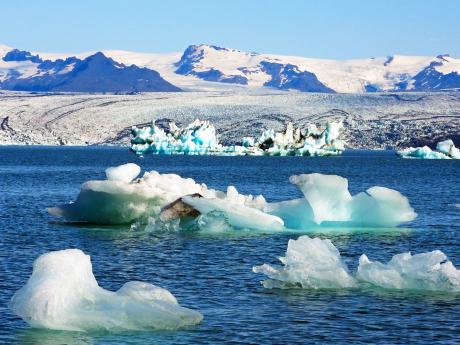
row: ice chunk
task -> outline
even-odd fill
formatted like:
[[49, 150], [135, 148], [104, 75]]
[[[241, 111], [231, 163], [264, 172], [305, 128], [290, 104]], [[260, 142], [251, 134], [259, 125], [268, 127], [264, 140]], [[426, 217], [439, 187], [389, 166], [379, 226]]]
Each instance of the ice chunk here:
[[234, 227], [239, 228], [267, 231], [280, 231], [284, 229], [284, 223], [279, 217], [265, 213], [255, 208], [247, 206], [242, 203], [238, 203], [232, 202], [227, 199], [214, 199], [186, 196], [181, 199], [187, 204], [192, 206], [200, 212], [205, 215], [211, 212], [220, 212], [226, 216], [228, 223]]
[[360, 258], [356, 277], [360, 280], [382, 288], [391, 289], [418, 290], [441, 291], [460, 291], [460, 273], [442, 251], [436, 250], [435, 251], [413, 255], [406, 253], [397, 254], [386, 264], [370, 261], [367, 256], [363, 254]]
[[113, 181], [119, 181], [128, 183], [135, 179], [139, 175], [141, 170], [138, 165], [131, 163], [120, 165], [121, 166], [107, 168], [105, 172], [108, 180]]
[[269, 278], [261, 282], [265, 288], [285, 288], [300, 287], [308, 289], [341, 288], [363, 287], [369, 284], [385, 289], [460, 292], [460, 273], [448, 259], [445, 254], [439, 250], [413, 255], [406, 253], [397, 254], [386, 264], [370, 261], [364, 253], [360, 258], [359, 265], [355, 274], [350, 274], [337, 249], [329, 240], [302, 236], [295, 240], [289, 240], [285, 257], [279, 258], [284, 267], [273, 267], [267, 264], [253, 267], [253, 272], [265, 274]]
[[397, 152], [398, 155], [403, 158], [409, 158], [432, 159], [460, 159], [460, 149], [456, 148], [452, 140], [449, 139], [444, 141], [438, 142], [435, 151], [426, 146], [415, 148], [412, 147], [398, 151]]
[[240, 145], [230, 146], [224, 146], [220, 144], [214, 126], [207, 121], [201, 121], [197, 119], [187, 126], [181, 129], [171, 122], [167, 130], [160, 128], [154, 124], [150, 127], [140, 128], [132, 127], [131, 149], [139, 155], [147, 153], [160, 154], [181, 154], [208, 155], [212, 154], [221, 155], [283, 155], [329, 156], [341, 154], [345, 147], [345, 142], [339, 139], [340, 131], [344, 125], [340, 122], [327, 123], [324, 131], [320, 131], [314, 126], [309, 126], [305, 134], [300, 128], [294, 128], [293, 123], [288, 123], [284, 132], [276, 132], [272, 129], [264, 130], [257, 140], [252, 137], [243, 137]]
[[285, 288], [298, 287], [316, 289], [326, 289], [349, 288], [355, 286], [355, 279], [349, 274], [347, 266], [342, 260], [339, 252], [335, 246], [327, 239], [313, 238], [306, 236], [302, 236], [295, 240], [289, 240], [285, 257], [278, 258], [284, 266], [278, 268], [265, 264], [253, 267], [253, 272], [264, 274], [269, 278], [261, 283], [266, 288]]
[[138, 282], [128, 282], [115, 292], [105, 290], [99, 286], [93, 274], [90, 257], [77, 248], [50, 252], [39, 257], [34, 263], [32, 275], [27, 282], [12, 298], [9, 304], [10, 309], [33, 327], [72, 331], [123, 330], [173, 329], [197, 324], [202, 320], [202, 316], [199, 312], [179, 306], [174, 296], [168, 291], [148, 283]]
[[413, 220], [416, 215], [407, 198], [397, 191], [383, 187], [371, 187], [366, 192], [351, 196], [348, 190], [348, 180], [339, 176], [318, 174], [311, 174], [295, 175], [290, 177], [290, 182], [297, 185], [305, 196], [306, 204], [299, 201], [295, 203], [278, 203], [267, 205], [265, 209], [268, 213], [280, 216], [286, 224], [296, 229], [302, 228], [302, 226], [310, 224], [334, 226], [349, 226], [354, 227], [359, 226], [392, 227]]

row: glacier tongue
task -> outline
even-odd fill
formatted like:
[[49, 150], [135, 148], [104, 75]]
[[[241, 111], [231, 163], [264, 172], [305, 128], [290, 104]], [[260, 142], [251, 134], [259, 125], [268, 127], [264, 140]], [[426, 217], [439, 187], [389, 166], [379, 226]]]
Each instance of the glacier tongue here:
[[91, 331], [104, 330], [109, 331], [163, 329], [174, 329], [186, 326], [198, 324], [203, 318], [199, 312], [180, 306], [175, 298], [169, 291], [148, 283], [132, 281], [125, 284], [116, 292], [105, 290], [99, 286], [93, 274], [90, 257], [77, 248], [46, 253], [35, 260], [32, 274], [25, 286], [15, 293], [9, 304], [10, 309], [33, 327], [57, 330], [80, 331]]

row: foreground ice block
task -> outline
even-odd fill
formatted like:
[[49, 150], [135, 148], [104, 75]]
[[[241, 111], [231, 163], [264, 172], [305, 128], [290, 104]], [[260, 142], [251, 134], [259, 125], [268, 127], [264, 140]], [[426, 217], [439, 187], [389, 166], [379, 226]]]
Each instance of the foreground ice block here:
[[192, 179], [183, 178], [174, 174], [161, 174], [155, 171], [147, 172], [140, 178], [135, 178], [141, 169], [137, 166], [132, 165], [106, 169], [108, 180], [90, 181], [83, 184], [75, 202], [49, 208], [48, 212], [54, 216], [63, 217], [69, 221], [85, 222], [103, 224], [127, 224], [135, 222], [146, 223], [152, 218], [159, 217], [161, 222], [178, 219], [182, 216], [190, 218], [202, 217], [212, 213], [222, 214], [231, 227], [269, 231], [279, 231], [286, 228], [305, 230], [320, 226], [351, 227], [392, 227], [413, 220], [416, 216], [407, 199], [397, 191], [382, 187], [373, 187], [352, 197], [349, 192], [347, 179], [334, 175], [308, 174], [291, 176], [290, 181], [299, 187], [304, 194], [304, 198], [271, 203], [266, 202], [263, 196], [242, 195], [233, 186], [229, 186], [226, 192], [207, 188], [206, 184], [198, 184]]
[[198, 324], [203, 318], [199, 312], [180, 306], [175, 298], [169, 291], [147, 283], [134, 281], [124, 284], [118, 291], [114, 292], [100, 288], [93, 274], [90, 257], [77, 248], [58, 251], [50, 252], [39, 257], [34, 263], [32, 275], [27, 282], [25, 286], [15, 293], [9, 304], [10, 309], [33, 327], [72, 331], [89, 331], [106, 330], [111, 331], [130, 330], [175, 329], [186, 326]]
[[317, 289], [328, 289], [347, 288], [355, 286], [355, 279], [351, 276], [336, 247], [327, 239], [323, 240], [319, 238], [311, 238], [307, 236], [302, 236], [295, 240], [289, 240], [287, 250], [285, 256], [278, 258], [284, 266], [279, 268], [271, 266], [267, 264], [253, 267], [253, 272], [265, 274], [268, 278], [261, 283], [266, 288], [288, 288], [297, 287]]
[[268, 278], [261, 283], [266, 288], [293, 288], [298, 287], [307, 289], [346, 288], [364, 287], [370, 284], [376, 287], [385, 289], [431, 291], [453, 292], [460, 293], [460, 273], [441, 251], [437, 250], [430, 252], [413, 255], [409, 253], [396, 254], [387, 264], [370, 261], [364, 253], [359, 260], [359, 265], [355, 274], [350, 274], [337, 249], [329, 240], [302, 236], [295, 240], [289, 240], [285, 257], [280, 257], [283, 267], [276, 267], [266, 264], [253, 267], [253, 272], [263, 274]]
[[444, 141], [438, 142], [435, 150], [431, 150], [428, 146], [418, 147], [416, 148], [410, 147], [396, 152], [401, 158], [408, 158], [431, 159], [460, 159], [460, 149], [456, 148], [452, 140], [449, 139]]
[[240, 145], [224, 146], [220, 144], [215, 127], [207, 121], [202, 121], [198, 119], [183, 128], [179, 128], [174, 122], [169, 122], [169, 128], [163, 129], [154, 124], [150, 127], [140, 128], [132, 127], [131, 149], [136, 153], [142, 155], [147, 153], [158, 154], [222, 155], [268, 155], [285, 156], [289, 155], [306, 156], [331, 156], [341, 154], [345, 148], [345, 142], [339, 139], [342, 123], [338, 122], [327, 123], [324, 131], [319, 131], [315, 125], [311, 125], [305, 130], [295, 127], [289, 122], [283, 132], [276, 132], [272, 129], [263, 130], [259, 138], [243, 137]]
[[460, 291], [460, 271], [455, 268], [451, 261], [447, 261], [447, 256], [439, 250], [413, 255], [406, 253], [397, 254], [386, 264], [370, 261], [367, 256], [363, 254], [360, 258], [356, 277], [360, 280], [382, 288], [393, 289], [435, 291]]

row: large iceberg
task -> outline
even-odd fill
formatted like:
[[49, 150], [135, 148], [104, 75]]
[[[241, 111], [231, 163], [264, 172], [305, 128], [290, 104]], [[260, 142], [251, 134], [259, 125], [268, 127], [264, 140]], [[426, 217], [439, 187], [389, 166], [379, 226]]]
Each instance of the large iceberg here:
[[309, 289], [332, 289], [363, 287], [369, 284], [376, 287], [385, 289], [431, 291], [460, 292], [460, 271], [455, 268], [451, 261], [448, 261], [446, 255], [439, 250], [413, 255], [406, 253], [397, 254], [386, 264], [370, 261], [364, 253], [359, 260], [359, 265], [355, 274], [350, 274], [336, 247], [328, 239], [312, 238], [304, 235], [295, 240], [289, 240], [285, 257], [280, 257], [283, 267], [276, 267], [266, 264], [252, 267], [254, 272], [263, 274], [268, 278], [261, 282], [265, 288], [292, 288], [299, 287]]
[[215, 127], [207, 121], [201, 121], [197, 119], [186, 127], [180, 128], [173, 122], [169, 122], [169, 128], [163, 129], [153, 123], [152, 126], [142, 128], [132, 127], [131, 149], [137, 154], [142, 155], [147, 153], [158, 154], [166, 154], [219, 155], [225, 154], [230, 155], [278, 155], [285, 156], [289, 155], [306, 156], [328, 156], [341, 154], [345, 148], [345, 142], [339, 139], [342, 122], [327, 123], [325, 128], [322, 132], [314, 125], [310, 125], [305, 131], [295, 127], [289, 122], [283, 132], [276, 132], [272, 129], [264, 130], [258, 139], [251, 137], [243, 137], [240, 145], [224, 146], [219, 143]]
[[428, 146], [419, 147], [415, 148], [411, 147], [396, 152], [401, 158], [409, 158], [432, 159], [460, 159], [460, 149], [456, 148], [452, 140], [449, 139], [444, 141], [438, 142], [435, 150], [431, 150]]
[[167, 290], [144, 282], [132, 281], [124, 284], [118, 291], [114, 292], [101, 288], [93, 275], [90, 257], [76, 248], [46, 253], [35, 260], [32, 274], [25, 286], [15, 293], [9, 304], [11, 310], [33, 327], [72, 331], [89, 331], [106, 330], [111, 331], [130, 330], [173, 329], [198, 324], [203, 318], [199, 312], [180, 306], [174, 296]]
[[161, 174], [155, 171], [147, 172], [140, 178], [136, 178], [140, 168], [131, 163], [119, 167], [106, 169], [107, 180], [86, 182], [82, 185], [80, 193], [74, 202], [47, 209], [50, 214], [63, 217], [69, 221], [73, 221], [106, 224], [127, 224], [135, 222], [148, 223], [153, 216], [163, 222], [183, 218], [199, 218], [219, 214], [225, 217], [227, 223], [232, 227], [265, 231], [278, 231], [286, 229], [308, 230], [320, 226], [373, 227], [392, 227], [413, 220], [416, 216], [406, 197], [394, 190], [382, 187], [373, 187], [352, 197], [349, 192], [347, 179], [334, 175], [308, 174], [291, 176], [290, 181], [299, 187], [304, 194], [304, 198], [271, 203], [267, 202], [264, 197], [240, 194], [234, 186], [229, 186], [226, 192], [208, 188], [205, 184], [198, 184], [193, 179], [180, 177], [174, 174]]

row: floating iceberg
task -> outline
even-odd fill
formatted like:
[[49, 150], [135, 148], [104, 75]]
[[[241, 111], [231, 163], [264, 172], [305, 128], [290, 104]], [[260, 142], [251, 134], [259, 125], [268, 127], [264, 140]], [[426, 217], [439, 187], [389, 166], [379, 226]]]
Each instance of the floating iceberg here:
[[306, 156], [328, 156], [341, 154], [345, 148], [345, 142], [339, 139], [342, 122], [327, 123], [324, 131], [320, 131], [315, 125], [310, 125], [305, 132], [289, 123], [284, 132], [276, 132], [272, 129], [264, 130], [258, 139], [251, 137], [243, 137], [241, 145], [225, 146], [219, 144], [216, 129], [207, 121], [201, 121], [197, 119], [187, 126], [181, 129], [173, 122], [169, 123], [169, 129], [165, 130], [154, 124], [150, 127], [140, 128], [133, 126], [132, 131], [131, 148], [136, 154], [143, 155], [147, 153], [160, 154], [223, 155], [277, 155], [285, 156], [289, 155]]
[[128, 164], [119, 167], [106, 169], [108, 180], [96, 181], [89, 181], [83, 184], [75, 202], [47, 209], [51, 215], [64, 217], [67, 221], [74, 221], [104, 224], [126, 224], [134, 222], [148, 222], [149, 218], [158, 217], [161, 222], [184, 218], [192, 219], [218, 213], [225, 217], [228, 224], [233, 227], [265, 231], [279, 231], [287, 228], [305, 230], [324, 225], [354, 227], [360, 226], [391, 227], [413, 220], [416, 216], [406, 197], [394, 190], [382, 187], [373, 187], [352, 197], [349, 192], [347, 179], [333, 175], [312, 174], [291, 176], [290, 181], [301, 189], [305, 198], [272, 203], [266, 202], [265, 197], [239, 194], [234, 186], [229, 186], [226, 192], [210, 189], [204, 184], [198, 184], [192, 179], [183, 178], [174, 174], [161, 174], [155, 171], [147, 172], [140, 178], [136, 178], [141, 168]]
[[460, 149], [456, 148], [452, 140], [449, 139], [444, 141], [438, 142], [435, 151], [431, 150], [430, 148], [426, 146], [415, 148], [411, 147], [403, 150], [397, 151], [398, 155], [403, 158], [409, 158], [432, 159], [460, 159]]
[[414, 220], [416, 215], [407, 198], [397, 191], [388, 188], [376, 186], [370, 188], [365, 192], [352, 196], [348, 190], [348, 180], [342, 177], [333, 175], [313, 174], [294, 175], [290, 177], [290, 182], [298, 186], [306, 198], [269, 204], [265, 207], [268, 213], [279, 216], [289, 228], [297, 229], [315, 225], [361, 227], [365, 226], [382, 227], [391, 227]]
[[338, 249], [327, 239], [311, 238], [307, 236], [302, 236], [295, 240], [289, 240], [285, 257], [280, 257], [283, 267], [273, 267], [267, 264], [253, 267], [253, 272], [265, 274], [269, 278], [261, 282], [265, 288], [293, 288], [298, 287], [311, 289], [342, 288], [352, 288], [370, 284], [379, 288], [390, 289], [430, 291], [460, 292], [460, 273], [448, 259], [445, 254], [438, 250], [430, 252], [413, 255], [406, 253], [396, 255], [386, 264], [370, 261], [364, 253], [359, 260], [359, 265], [357, 271], [354, 275], [350, 274], [346, 265], [341, 258]]
[[363, 254], [359, 260], [359, 266], [357, 272], [357, 278], [360, 280], [382, 288], [391, 289], [417, 290], [430, 291], [460, 291], [460, 271], [455, 268], [451, 261], [448, 261], [446, 255], [438, 250], [435, 251], [413, 255], [406, 253], [397, 254], [386, 264], [370, 261], [367, 256]]
[[350, 275], [346, 266], [343, 262], [337, 249], [328, 239], [323, 240], [319, 238], [311, 238], [307, 236], [302, 236], [295, 240], [289, 240], [285, 257], [278, 258], [285, 267], [277, 268], [273, 267], [267, 264], [253, 267], [253, 272], [265, 274], [269, 278], [261, 283], [266, 288], [286, 288], [297, 287], [317, 289], [336, 288], [347, 288], [355, 286], [355, 279]]
[[203, 318], [199, 312], [180, 306], [175, 298], [169, 291], [147, 283], [134, 281], [126, 283], [116, 292], [105, 290], [99, 286], [93, 274], [90, 257], [77, 248], [50, 252], [39, 257], [34, 263], [32, 274], [25, 286], [15, 293], [9, 304], [10, 309], [33, 327], [72, 331], [88, 331], [107, 330], [112, 331], [131, 330], [166, 329], [175, 329], [186, 326], [198, 324]]

